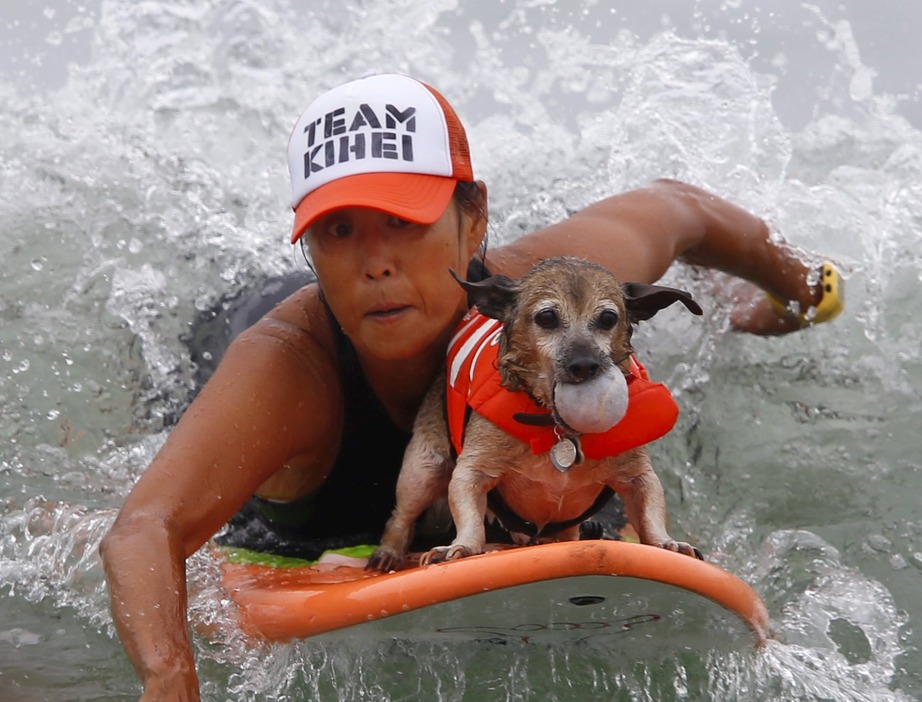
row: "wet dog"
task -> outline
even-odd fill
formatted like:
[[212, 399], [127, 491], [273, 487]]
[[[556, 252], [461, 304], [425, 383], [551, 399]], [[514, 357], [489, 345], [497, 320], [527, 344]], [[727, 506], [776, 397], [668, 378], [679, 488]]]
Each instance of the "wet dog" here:
[[396, 507], [368, 567], [386, 571], [398, 567], [406, 557], [418, 517], [446, 493], [457, 536], [450, 545], [431, 549], [420, 560], [424, 564], [482, 553], [485, 546], [485, 516], [496, 517], [517, 544], [579, 539], [579, 526], [616, 492], [623, 500], [626, 516], [643, 543], [701, 558], [700, 552], [687, 543], [674, 541], [667, 532], [664, 493], [643, 445], [671, 430], [678, 411], [667, 389], [650, 381], [632, 353], [631, 338], [634, 325], [678, 301], [696, 315], [702, 310], [687, 292], [666, 287], [618, 282], [605, 268], [571, 257], [544, 260], [519, 280], [497, 275], [477, 284], [458, 280], [477, 308], [468, 313], [451, 344], [445, 374], [433, 386], [421, 406], [397, 482]]

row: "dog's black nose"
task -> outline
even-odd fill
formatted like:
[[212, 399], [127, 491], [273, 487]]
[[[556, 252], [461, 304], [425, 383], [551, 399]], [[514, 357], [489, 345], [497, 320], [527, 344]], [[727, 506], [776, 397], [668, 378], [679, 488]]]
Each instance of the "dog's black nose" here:
[[570, 359], [567, 369], [573, 378], [579, 381], [584, 381], [595, 377], [599, 371], [600, 365], [598, 361], [593, 357], [582, 355]]

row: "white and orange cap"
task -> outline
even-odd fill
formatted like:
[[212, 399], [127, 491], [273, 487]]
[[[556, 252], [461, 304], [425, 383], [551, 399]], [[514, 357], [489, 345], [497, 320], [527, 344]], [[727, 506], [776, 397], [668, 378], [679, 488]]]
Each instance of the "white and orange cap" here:
[[431, 86], [406, 76], [395, 74], [374, 74], [333, 88], [310, 104], [296, 123], [289, 141], [288, 157], [292, 188], [292, 204], [295, 214], [291, 242], [295, 243], [315, 219], [336, 209], [353, 206], [375, 208], [416, 223], [431, 224], [441, 216], [450, 201], [457, 182], [473, 180], [468, 143], [463, 126], [448, 102]]

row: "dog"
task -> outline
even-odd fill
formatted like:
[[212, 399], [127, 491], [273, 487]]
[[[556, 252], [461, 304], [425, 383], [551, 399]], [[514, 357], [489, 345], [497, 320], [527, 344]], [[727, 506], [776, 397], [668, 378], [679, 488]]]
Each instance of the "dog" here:
[[[517, 544], [580, 539], [580, 525], [617, 493], [622, 498], [626, 516], [643, 543], [703, 559], [699, 550], [668, 535], [664, 493], [643, 445], [672, 429], [678, 410], [667, 389], [650, 381], [634, 356], [630, 341], [635, 324], [678, 301], [697, 316], [703, 312], [688, 292], [668, 287], [619, 282], [607, 269], [572, 256], [544, 260], [518, 280], [496, 275], [478, 283], [465, 282], [452, 272], [473, 304], [450, 346], [447, 367], [423, 400], [398, 478], [395, 508], [367, 567], [384, 571], [397, 568], [405, 561], [418, 517], [446, 494], [457, 534], [450, 545], [436, 547], [421, 555], [422, 565], [483, 553], [486, 541], [485, 517], [497, 519]], [[473, 391], [473, 400], [458, 387], [478, 374], [467, 367], [481, 360], [487, 356], [487, 377]]]

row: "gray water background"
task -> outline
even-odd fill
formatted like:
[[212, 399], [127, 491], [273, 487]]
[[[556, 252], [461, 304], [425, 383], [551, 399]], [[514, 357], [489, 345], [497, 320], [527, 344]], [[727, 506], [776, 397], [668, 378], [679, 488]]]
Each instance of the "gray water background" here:
[[719, 278], [677, 266], [666, 281], [691, 288], [707, 309], [704, 320], [666, 313], [643, 327], [636, 344], [655, 376], [674, 387], [683, 411], [678, 429], [653, 447], [676, 533], [690, 536], [713, 561], [746, 579], [764, 597], [779, 637], [759, 652], [664, 651], [662, 659], [635, 661], [629, 653], [460, 646], [325, 647], [312, 642], [251, 648], [236, 630], [211, 557], [202, 552], [189, 561], [195, 642], [206, 699], [438, 700], [901, 700], [922, 699], [922, 477], [919, 470], [921, 368], [917, 297], [922, 279], [922, 51], [922, 10], [916, 2], [600, 2], [402, 0], [342, 3], [323, 0], [64, 0], [4, 3], [0, 35], [0, 700], [133, 699], [140, 690], [113, 632], [96, 545], [189, 397], [194, 370], [182, 339], [198, 311], [266, 276], [304, 265], [286, 243], [290, 219], [284, 149], [294, 118], [317, 92], [372, 69], [405, 71], [434, 83], [451, 99], [469, 127], [476, 174], [490, 184], [493, 240], [508, 240], [604, 196], [668, 175], [712, 189], [762, 216], [796, 245], [834, 258], [847, 276], [848, 306], [840, 320], [784, 339], [756, 339], [727, 331], [727, 303], [714, 294]]

